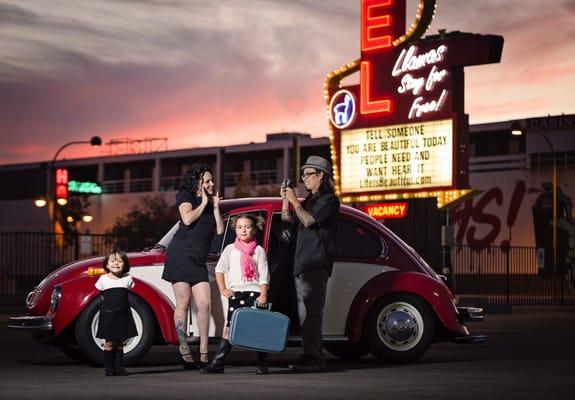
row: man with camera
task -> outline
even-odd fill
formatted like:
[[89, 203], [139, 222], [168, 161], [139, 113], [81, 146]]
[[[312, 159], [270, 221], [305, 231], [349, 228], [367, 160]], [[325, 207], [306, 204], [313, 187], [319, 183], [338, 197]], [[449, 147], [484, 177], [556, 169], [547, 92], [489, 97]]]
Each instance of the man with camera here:
[[[293, 183], [287, 180], [282, 183], [280, 194], [283, 200], [282, 209], [282, 220], [288, 222], [298, 221], [296, 245], [293, 270], [304, 354], [295, 364], [290, 366], [292, 370], [310, 372], [325, 369], [326, 362], [322, 354], [322, 319], [328, 279], [331, 275], [334, 260], [336, 236], [340, 203], [335, 193], [330, 163], [324, 158], [310, 155], [301, 169], [301, 178], [309, 194], [302, 203], [298, 200]], [[290, 204], [295, 212], [295, 217], [290, 210]]]

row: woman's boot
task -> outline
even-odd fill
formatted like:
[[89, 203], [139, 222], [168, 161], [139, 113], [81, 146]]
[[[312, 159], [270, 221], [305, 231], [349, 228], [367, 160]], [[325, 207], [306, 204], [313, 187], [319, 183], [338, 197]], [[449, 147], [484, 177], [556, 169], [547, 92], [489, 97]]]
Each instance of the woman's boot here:
[[257, 352], [257, 364], [258, 368], [256, 372], [256, 374], [261, 375], [268, 374], [268, 364], [269, 366], [268, 359], [268, 353], [262, 352]]
[[217, 373], [224, 373], [224, 361], [231, 349], [231, 346], [228, 340], [222, 338], [219, 343], [219, 347], [214, 357], [210, 363], [199, 371], [204, 374]]
[[105, 376], [112, 376], [116, 375], [114, 365], [114, 351], [112, 350], [104, 350], [104, 366]]
[[114, 365], [115, 375], [124, 376], [128, 376], [129, 374], [125, 369], [124, 367], [123, 354], [124, 356], [123, 349], [124, 348], [116, 348], [114, 352]]

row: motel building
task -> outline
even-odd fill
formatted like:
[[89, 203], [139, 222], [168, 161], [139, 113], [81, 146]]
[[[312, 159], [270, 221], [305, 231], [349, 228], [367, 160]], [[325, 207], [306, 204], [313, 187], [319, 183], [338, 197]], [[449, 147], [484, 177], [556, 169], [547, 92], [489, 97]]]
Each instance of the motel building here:
[[[572, 206], [575, 198], [575, 115], [560, 115], [471, 125], [469, 135], [469, 186], [472, 191], [458, 204], [443, 206], [433, 197], [427, 198], [437, 212], [441, 225], [446, 224], [441, 212], [449, 209], [453, 234], [453, 245], [486, 246], [546, 247], [550, 239], [551, 199], [554, 159], [556, 163], [558, 237], [559, 245], [575, 247], [575, 223]], [[113, 225], [116, 218], [123, 216], [145, 196], [163, 196], [168, 204], [175, 204], [175, 195], [183, 172], [192, 163], [205, 163], [214, 170], [216, 184], [225, 198], [256, 196], [278, 196], [281, 181], [286, 178], [297, 180], [298, 164], [314, 153], [330, 159], [330, 139], [326, 137], [315, 138], [303, 133], [269, 133], [265, 142], [219, 147], [195, 148], [134, 154], [104, 155], [100, 157], [56, 160], [53, 173], [62, 169], [67, 171], [69, 198], [80, 197], [87, 200], [86, 214], [92, 217], [90, 222], [74, 221], [78, 232], [103, 233]], [[3, 189], [0, 196], [0, 232], [39, 232], [50, 230], [48, 207], [35, 207], [35, 199], [47, 197], [50, 161], [0, 166], [0, 184]], [[423, 242], [434, 243], [434, 247], [442, 246], [437, 234], [420, 234], [426, 231], [413, 199], [397, 200], [349, 203], [363, 210], [390, 227], [416, 248], [425, 249]], [[94, 193], [74, 193], [74, 186], [102, 188]], [[522, 136], [513, 135], [511, 130], [521, 128]], [[305, 195], [305, 189], [299, 184], [300, 197]]]

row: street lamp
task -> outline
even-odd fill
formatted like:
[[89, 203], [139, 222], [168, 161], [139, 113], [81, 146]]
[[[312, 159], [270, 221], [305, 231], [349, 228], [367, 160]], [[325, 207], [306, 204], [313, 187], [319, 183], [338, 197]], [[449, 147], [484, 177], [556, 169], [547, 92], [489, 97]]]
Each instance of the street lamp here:
[[34, 205], [39, 208], [46, 206], [47, 202], [45, 198], [43, 197], [41, 197], [34, 200]]
[[[556, 271], [558, 270], [557, 263], [557, 179], [556, 156], [554, 148], [551, 142], [545, 134], [541, 132], [530, 129], [529, 133], [536, 134], [543, 138], [551, 150], [552, 156], [552, 195], [553, 199], [552, 210], [553, 217], [552, 218], [552, 230], [553, 252], [553, 266]], [[519, 136], [523, 134], [525, 130], [519, 122], [513, 122], [511, 126], [511, 131], [512, 135]]]
[[[55, 222], [55, 199], [56, 197], [54, 191], [55, 186], [53, 172], [55, 163], [59, 154], [67, 147], [78, 144], [89, 144], [93, 146], [100, 146], [102, 143], [102, 139], [98, 136], [93, 136], [90, 140], [82, 141], [75, 141], [69, 142], [61, 146], [56, 152], [49, 166], [49, 174], [47, 195], [47, 199], [49, 207], [49, 213], [50, 227], [49, 231], [54, 232]], [[62, 204], [58, 203], [65, 206], [66, 202]]]

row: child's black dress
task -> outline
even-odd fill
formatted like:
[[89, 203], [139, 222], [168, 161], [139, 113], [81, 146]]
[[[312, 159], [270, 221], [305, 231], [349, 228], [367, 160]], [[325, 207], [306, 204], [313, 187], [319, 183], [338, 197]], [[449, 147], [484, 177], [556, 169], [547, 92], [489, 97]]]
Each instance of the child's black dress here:
[[100, 310], [98, 326], [96, 337], [114, 342], [122, 342], [132, 337], [138, 336], [134, 320], [131, 313], [128, 295], [129, 291], [134, 285], [131, 275], [126, 275], [118, 279], [113, 279], [103, 274], [98, 280], [95, 285], [101, 292], [102, 296], [102, 302]]

